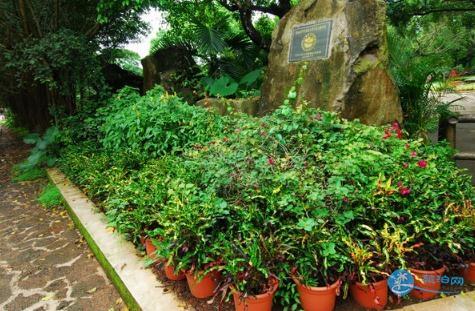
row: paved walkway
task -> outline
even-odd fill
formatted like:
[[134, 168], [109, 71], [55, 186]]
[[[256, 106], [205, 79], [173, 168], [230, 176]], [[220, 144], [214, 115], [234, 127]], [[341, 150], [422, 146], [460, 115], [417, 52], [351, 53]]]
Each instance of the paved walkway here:
[[[475, 92], [450, 93], [443, 97], [442, 100], [448, 102], [459, 99], [452, 108], [453, 111], [456, 111], [462, 115], [475, 115]], [[457, 124], [456, 148], [462, 152], [475, 152], [475, 124]], [[475, 161], [469, 161], [465, 160], [456, 162], [459, 167], [467, 168], [472, 173], [472, 181], [475, 186]]]
[[19, 183], [12, 183], [9, 176], [12, 165], [24, 158], [28, 152], [26, 147], [20, 142], [14, 139], [4, 128], [0, 128], [0, 297], [0, 310], [121, 310], [125, 308], [119, 296], [77, 231], [64, 210], [47, 210], [37, 204], [35, 199], [47, 180]]

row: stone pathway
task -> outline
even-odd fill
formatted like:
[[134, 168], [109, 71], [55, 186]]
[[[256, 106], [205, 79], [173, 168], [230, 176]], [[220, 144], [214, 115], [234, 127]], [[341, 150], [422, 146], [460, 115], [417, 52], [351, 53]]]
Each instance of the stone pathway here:
[[45, 179], [31, 182], [17, 183], [10, 182], [10, 172], [12, 165], [24, 158], [28, 152], [27, 147], [15, 139], [5, 128], [0, 128], [0, 310], [122, 310], [126, 309], [117, 292], [90, 251], [64, 210], [47, 210], [37, 204], [36, 198], [46, 183]]

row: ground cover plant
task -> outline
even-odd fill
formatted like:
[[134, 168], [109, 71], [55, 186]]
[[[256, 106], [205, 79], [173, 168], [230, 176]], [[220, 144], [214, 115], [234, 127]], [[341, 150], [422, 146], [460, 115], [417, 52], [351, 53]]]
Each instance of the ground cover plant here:
[[61, 206], [63, 204], [63, 200], [60, 192], [58, 188], [54, 185], [50, 183], [45, 186], [45, 187], [41, 193], [38, 198], [38, 202], [44, 207], [49, 209]]
[[270, 288], [273, 277], [279, 280], [278, 303], [287, 308], [298, 308], [298, 297], [291, 277], [311, 286], [327, 286], [340, 279], [345, 285], [357, 281], [366, 284], [386, 278], [396, 268], [437, 268], [446, 263], [456, 266], [471, 258], [475, 242], [474, 232], [475, 216], [472, 204], [474, 194], [469, 176], [457, 168], [451, 159], [453, 152], [446, 144], [427, 145], [421, 140], [408, 140], [397, 122], [387, 127], [376, 127], [341, 119], [334, 113], [303, 107], [291, 108], [291, 99], [271, 115], [259, 118], [238, 114], [219, 116], [200, 107], [194, 107], [158, 88], [142, 97], [130, 90], [119, 92], [109, 105], [97, 114], [99, 130], [96, 137], [79, 144], [67, 144], [61, 153], [60, 168], [91, 197], [97, 200], [113, 226], [137, 244], [143, 235], [149, 235], [158, 247], [157, 253], [178, 271], [205, 272], [216, 270], [223, 275], [219, 290], [226, 292], [231, 286], [244, 295], [261, 294]]

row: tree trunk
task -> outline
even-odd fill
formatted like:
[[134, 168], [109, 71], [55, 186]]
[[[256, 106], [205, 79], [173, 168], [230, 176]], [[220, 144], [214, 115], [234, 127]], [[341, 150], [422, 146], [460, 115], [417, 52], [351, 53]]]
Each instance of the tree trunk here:
[[74, 101], [69, 97], [65, 97], [60, 95], [56, 92], [50, 90], [45, 86], [38, 85], [40, 86], [34, 86], [28, 89], [24, 89], [17, 94], [12, 95], [7, 98], [8, 102], [8, 105], [15, 117], [16, 125], [26, 128], [31, 132], [35, 132], [42, 133], [49, 127], [52, 125], [53, 117], [49, 112], [52, 105], [63, 106], [66, 114], [74, 113], [75, 107]]

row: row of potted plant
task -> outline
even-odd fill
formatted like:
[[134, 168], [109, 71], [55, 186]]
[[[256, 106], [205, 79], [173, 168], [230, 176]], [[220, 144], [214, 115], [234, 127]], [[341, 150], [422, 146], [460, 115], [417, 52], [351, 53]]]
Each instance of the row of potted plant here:
[[[257, 310], [271, 310], [273, 299], [279, 285], [279, 280], [275, 275], [271, 275], [260, 287], [258, 294], [250, 295], [240, 292], [234, 284], [221, 284], [226, 278], [220, 269], [223, 262], [215, 262], [204, 271], [188, 271], [178, 270], [164, 259], [157, 257], [158, 251], [151, 238], [142, 238], [142, 242], [148, 256], [155, 264], [160, 263], [167, 278], [172, 281], [180, 281], [186, 278], [191, 294], [195, 297], [201, 299], [212, 297], [219, 291], [229, 287], [233, 296], [236, 310], [246, 310], [250, 311]], [[333, 283], [318, 287], [306, 285], [295, 267], [292, 272], [290, 277], [296, 285], [300, 298], [301, 307], [305, 310], [320, 311], [331, 310], [335, 308], [336, 299], [342, 289], [343, 277], [333, 279]], [[382, 310], [386, 306], [388, 299], [388, 289], [387, 278], [382, 275], [381, 280], [367, 284], [359, 282], [352, 282], [349, 288], [352, 297], [359, 305], [367, 309]], [[423, 300], [431, 299], [437, 296], [441, 288], [440, 278], [445, 274], [446, 266], [433, 270], [420, 270], [411, 268], [409, 272], [416, 278], [414, 286], [425, 290], [416, 289], [411, 292], [411, 297]], [[470, 263], [459, 270], [468, 284], [475, 284], [475, 263]], [[431, 276], [434, 281], [427, 282], [427, 276]]]
[[[201, 127], [196, 143], [165, 150], [159, 158], [146, 159], [146, 153], [138, 157], [126, 151], [117, 160], [119, 150], [92, 150], [80, 154], [73, 152], [63, 155], [62, 168], [70, 177], [103, 203], [103, 208], [113, 225], [133, 241], [145, 233], [155, 240], [157, 257], [164, 259], [169, 268], [202, 277], [209, 271], [220, 271], [220, 279], [217, 291], [240, 293], [240, 297], [252, 297], [269, 292], [278, 286], [274, 301], [284, 307], [294, 307], [304, 301], [305, 289], [314, 287], [340, 289], [345, 294], [349, 291], [358, 302], [362, 292], [378, 293], [390, 273], [397, 268], [412, 268], [418, 270], [437, 270], [445, 265], [452, 270], [466, 262], [473, 262], [474, 228], [473, 190], [470, 178], [456, 168], [451, 158], [453, 151], [444, 145], [427, 146], [420, 141], [403, 139], [404, 134], [397, 123], [387, 128], [373, 127], [340, 119], [336, 114], [301, 107], [297, 109], [285, 105], [270, 115], [259, 119], [241, 115], [226, 117], [220, 124], [226, 125], [222, 132], [206, 139], [202, 135], [207, 131]], [[387, 294], [382, 292], [371, 299], [374, 308], [379, 308], [386, 303]], [[164, 137], [173, 137], [180, 128], [178, 123], [160, 130]], [[154, 118], [172, 120], [173, 112], [162, 107]], [[133, 143], [135, 149], [140, 145], [122, 138], [120, 148], [127, 149], [125, 144]], [[194, 135], [193, 126], [186, 122], [187, 135]], [[204, 126], [209, 118], [196, 123]], [[310, 310], [315, 303], [306, 306]]]

